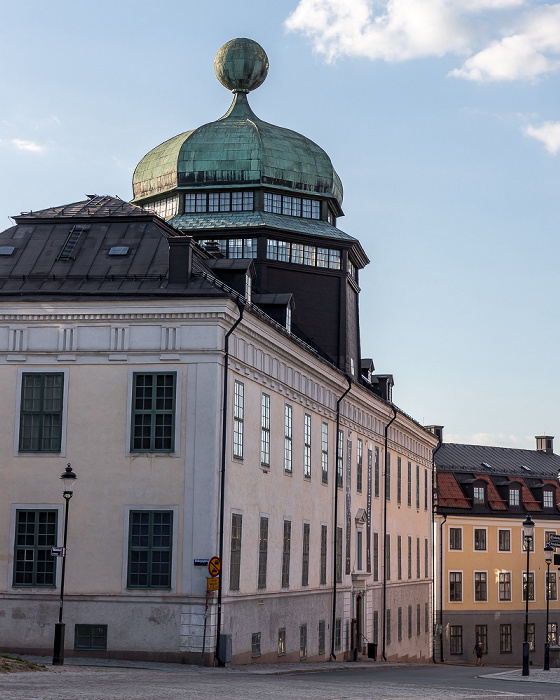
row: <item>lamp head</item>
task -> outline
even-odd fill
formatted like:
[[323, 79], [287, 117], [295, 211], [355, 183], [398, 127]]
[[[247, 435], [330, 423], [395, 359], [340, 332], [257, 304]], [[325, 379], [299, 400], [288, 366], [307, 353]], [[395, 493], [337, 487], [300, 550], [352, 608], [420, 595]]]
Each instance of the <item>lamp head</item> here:
[[535, 524], [530, 515], [528, 513], [525, 519], [522, 524], [523, 532], [524, 537], [532, 537]]
[[68, 464], [64, 473], [60, 477], [63, 483], [63, 497], [68, 499], [72, 497], [73, 493], [73, 489], [75, 482], [77, 478], [76, 474], [73, 472], [70, 464]]
[[554, 548], [548, 544], [544, 547], [545, 559], [548, 565], [549, 564], [551, 563], [553, 558]]

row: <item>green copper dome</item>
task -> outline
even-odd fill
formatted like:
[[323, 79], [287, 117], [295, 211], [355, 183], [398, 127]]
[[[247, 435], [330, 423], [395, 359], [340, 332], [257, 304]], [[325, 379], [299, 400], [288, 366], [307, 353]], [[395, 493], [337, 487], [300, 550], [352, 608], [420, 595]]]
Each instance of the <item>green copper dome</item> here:
[[293, 131], [264, 122], [255, 115], [248, 104], [246, 93], [257, 87], [265, 80], [269, 59], [258, 44], [247, 39], [236, 39], [224, 45], [216, 57], [215, 68], [218, 79], [236, 94], [227, 113], [220, 119], [179, 135], [154, 148], [138, 164], [133, 177], [134, 202], [169, 193], [177, 189], [216, 188], [263, 186], [288, 190], [301, 195], [305, 194], [333, 198], [342, 205], [342, 185], [328, 155], [311, 140]]

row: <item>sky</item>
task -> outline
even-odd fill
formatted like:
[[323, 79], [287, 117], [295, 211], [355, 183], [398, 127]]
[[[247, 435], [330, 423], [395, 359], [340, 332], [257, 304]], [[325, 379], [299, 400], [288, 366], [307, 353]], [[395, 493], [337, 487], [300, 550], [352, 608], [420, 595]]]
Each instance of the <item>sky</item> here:
[[232, 98], [214, 76], [213, 61], [218, 49], [231, 38], [246, 37], [261, 43], [271, 63], [266, 83], [250, 95], [250, 105], [260, 118], [305, 134], [327, 151], [344, 185], [344, 213], [337, 226], [360, 240], [371, 262], [360, 274], [362, 355], [373, 358], [377, 372], [394, 374], [394, 403], [423, 424], [444, 424], [444, 441], [535, 449], [534, 435], [560, 435], [560, 324], [558, 319], [560, 238], [560, 3], [517, 0], [246, 0], [196, 3], [191, 0], [112, 0], [25, 0], [3, 4], [0, 58], [0, 231], [13, 225], [9, 216], [84, 199], [86, 194], [112, 194], [130, 201], [133, 169], [146, 152], [175, 135], [221, 117], [227, 110]]

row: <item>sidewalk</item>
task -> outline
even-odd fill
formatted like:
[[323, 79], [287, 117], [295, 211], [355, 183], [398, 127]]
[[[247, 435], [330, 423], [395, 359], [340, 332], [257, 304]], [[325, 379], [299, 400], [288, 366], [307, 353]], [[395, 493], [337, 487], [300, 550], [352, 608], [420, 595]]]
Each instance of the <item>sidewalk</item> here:
[[503, 672], [486, 674], [482, 673], [478, 677], [485, 678], [493, 678], [498, 680], [511, 681], [517, 681], [541, 683], [547, 683], [560, 684], [560, 668], [556, 668], [545, 671], [541, 669], [530, 668], [530, 676], [522, 676], [522, 669], [517, 669]]

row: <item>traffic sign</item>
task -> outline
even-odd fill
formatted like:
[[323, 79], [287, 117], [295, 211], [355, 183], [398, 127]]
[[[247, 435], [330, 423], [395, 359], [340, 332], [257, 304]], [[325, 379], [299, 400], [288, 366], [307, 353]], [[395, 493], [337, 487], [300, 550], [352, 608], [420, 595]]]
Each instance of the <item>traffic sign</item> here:
[[550, 546], [555, 547], [555, 548], [560, 547], [560, 536], [555, 534], [550, 534], [549, 536], [548, 543]]
[[217, 556], [215, 556], [210, 559], [208, 566], [209, 572], [212, 577], [216, 577], [220, 575], [221, 569], [221, 559]]
[[209, 577], [211, 578], [207, 578], [207, 591], [214, 591], [218, 590], [219, 586], [219, 578], [217, 577]]

